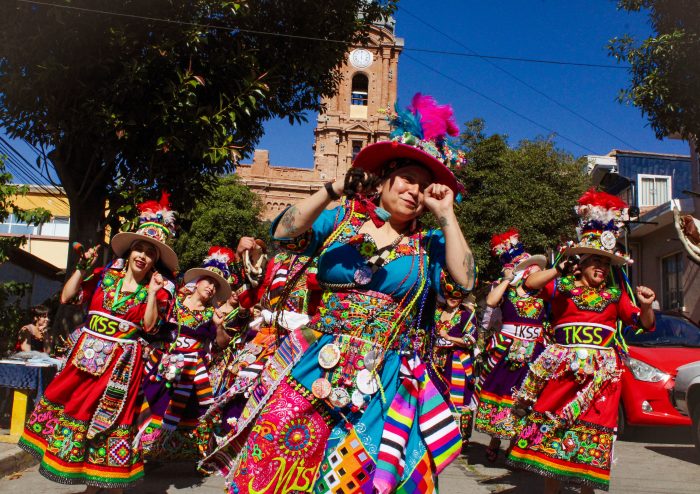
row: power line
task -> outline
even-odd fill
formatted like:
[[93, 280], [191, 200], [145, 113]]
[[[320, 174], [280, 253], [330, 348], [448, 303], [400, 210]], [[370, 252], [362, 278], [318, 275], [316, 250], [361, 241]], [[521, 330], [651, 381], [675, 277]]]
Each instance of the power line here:
[[[560, 60], [532, 58], [518, 57], [487, 55], [481, 54], [474, 52], [469, 53], [421, 48], [416, 48], [406, 47], [403, 51], [410, 51], [453, 56], [468, 57], [508, 61], [522, 62], [544, 64], [593, 68], [620, 69], [629, 69], [630, 66], [579, 62], [575, 62]], [[407, 10], [401, 9], [405, 12]]]
[[405, 54], [405, 56], [429, 70], [449, 80], [475, 94], [493, 103], [511, 113], [533, 124], [549, 133], [557, 136], [575, 145], [592, 153], [595, 153], [596, 151], [583, 144], [580, 143], [538, 122], [491, 97], [467, 85], [461, 81], [440, 71], [410, 55]]
[[604, 128], [588, 118], [540, 90], [509, 71], [487, 59], [495, 57], [484, 57], [479, 55], [468, 46], [461, 41], [448, 34], [402, 7], [402, 12], [417, 20], [445, 37], [466, 49], [476, 57], [484, 59], [484, 61], [546, 99], [597, 129], [614, 138], [633, 150], [638, 150], [635, 146], [613, 133]]
[[[49, 180], [44, 176], [33, 168], [33, 167], [7, 140], [0, 136], [0, 148], [7, 157], [8, 161], [12, 164], [17, 171], [21, 172], [21, 175], [30, 182], [30, 184], [38, 187], [46, 193], [67, 205], [69, 205], [63, 197], [41, 183], [41, 180]], [[23, 161], [21, 163], [18, 158]]]
[[[195, 27], [205, 29], [219, 29], [249, 34], [331, 43], [351, 46], [347, 41], [334, 39], [257, 30], [239, 28], [214, 24], [206, 24], [163, 18], [80, 7], [68, 5], [63, 5], [33, 0], [15, 0], [20, 3], [57, 8], [87, 13], [116, 16], [134, 19]], [[622, 69], [627, 69], [631, 67], [623, 65], [601, 64], [537, 58], [503, 56], [479, 54], [473, 52], [467, 53], [406, 46], [403, 50], [421, 53], [436, 54], [448, 56], [473, 57], [498, 60], [566, 66], [573, 66], [589, 68]]]

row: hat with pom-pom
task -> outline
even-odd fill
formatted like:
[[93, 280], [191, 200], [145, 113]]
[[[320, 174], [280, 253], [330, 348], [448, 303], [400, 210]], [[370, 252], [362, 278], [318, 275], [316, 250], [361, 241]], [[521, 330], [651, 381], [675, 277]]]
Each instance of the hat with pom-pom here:
[[175, 235], [175, 212], [170, 209], [169, 194], [164, 191], [161, 196], [160, 201], [151, 200], [137, 205], [139, 212], [139, 224], [136, 232], [119, 232], [111, 240], [111, 247], [117, 256], [123, 257], [136, 241], [146, 241], [155, 246], [159, 254], [158, 258], [166, 268], [174, 272], [178, 270], [178, 263], [177, 254], [165, 243]]
[[452, 170], [466, 164], [465, 154], [451, 145], [447, 137], [458, 135], [459, 129], [455, 122], [452, 107], [448, 105], [438, 105], [432, 97], [418, 93], [413, 97], [411, 105], [405, 110], [399, 110], [398, 102], [395, 106], [395, 114], [390, 115], [390, 124], [393, 129], [390, 135], [390, 140], [378, 142], [367, 146], [360, 151], [353, 162], [353, 166], [376, 174], [387, 166], [392, 167], [400, 160], [410, 160], [421, 164], [432, 172], [435, 182], [449, 186], [456, 195], [463, 192], [464, 188], [457, 180]]
[[570, 242], [568, 247], [564, 251], [565, 256], [585, 254], [601, 255], [610, 258], [613, 264], [619, 265], [630, 264], [633, 260], [618, 247], [617, 241], [625, 221], [628, 217], [628, 205], [619, 197], [603, 192], [599, 192], [592, 188], [588, 191], [578, 200], [578, 204], [575, 208], [576, 212], [579, 217], [579, 224], [577, 229], [578, 243]]
[[209, 249], [208, 254], [200, 267], [189, 269], [185, 274], [183, 280], [185, 284], [199, 281], [201, 278], [208, 277], [214, 280], [217, 286], [216, 293], [214, 299], [220, 302], [227, 300], [231, 296], [232, 290], [228, 280], [231, 275], [229, 265], [235, 260], [235, 254], [230, 248], [213, 246]]
[[492, 236], [491, 243], [491, 250], [493, 255], [498, 257], [504, 269], [512, 269], [515, 274], [525, 271], [529, 266], [536, 265], [543, 269], [546, 265], [546, 257], [542, 255], [531, 255], [525, 251], [524, 247], [521, 241], [519, 232], [515, 229], [511, 229], [503, 233]]

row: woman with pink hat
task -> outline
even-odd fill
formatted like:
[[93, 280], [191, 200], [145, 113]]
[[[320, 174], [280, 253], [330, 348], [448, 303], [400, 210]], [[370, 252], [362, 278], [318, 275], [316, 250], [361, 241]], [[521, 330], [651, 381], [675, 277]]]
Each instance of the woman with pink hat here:
[[189, 269], [184, 276], [184, 288], [176, 297], [174, 307], [163, 330], [170, 332], [172, 342], [163, 350], [157, 349], [152, 352], [146, 367], [146, 378], [143, 384], [144, 401], [139, 419], [138, 443], [146, 459], [171, 460], [197, 460], [199, 456], [199, 444], [203, 435], [198, 429], [199, 420], [213, 402], [213, 394], [208, 369], [211, 358], [212, 343], [225, 349], [230, 339], [224, 327], [224, 314], [220, 307], [231, 295], [229, 266], [236, 256], [231, 249], [223, 247], [211, 247], [201, 267]]
[[[230, 493], [321, 492], [433, 492], [436, 475], [461, 452], [461, 435], [448, 406], [429, 377], [418, 350], [424, 345], [418, 325], [428, 289], [462, 299], [474, 284], [474, 260], [453, 212], [454, 197], [462, 191], [449, 166], [461, 163], [464, 157], [449, 147], [446, 137], [457, 132], [450, 107], [439, 106], [429, 97], [417, 95], [408, 111], [401, 112], [392, 120], [395, 128], [390, 141], [369, 145], [359, 153], [345, 182], [330, 182], [316, 193], [285, 211], [273, 224], [272, 231], [287, 249], [317, 258], [317, 279], [322, 291], [320, 305], [307, 325], [291, 332], [268, 362], [261, 378], [268, 383], [269, 393], [249, 402], [229, 443], [240, 444], [239, 455], [219, 464], [220, 472], [228, 476]], [[423, 227], [418, 220], [426, 211], [434, 214], [442, 230]], [[345, 192], [352, 197], [337, 208], [325, 210]]]
[[545, 313], [543, 300], [524, 287], [523, 282], [532, 274], [542, 270], [546, 265], [546, 258], [540, 254], [532, 256], [525, 251], [517, 230], [510, 230], [492, 238], [492, 253], [499, 258], [503, 268], [503, 277], [493, 285], [486, 302], [489, 308], [500, 308], [502, 324], [498, 332], [492, 336], [485, 348], [484, 356], [485, 364], [476, 388], [477, 397], [479, 402], [475, 416], [475, 429], [491, 436], [491, 441], [486, 450], [487, 459], [492, 462], [496, 460], [502, 439], [510, 440], [516, 435], [517, 419], [512, 413], [513, 402], [511, 389], [519, 387], [527, 373], [529, 364], [543, 351], [542, 334]]
[[139, 229], [132, 233], [119, 233], [112, 238], [111, 246], [118, 259], [103, 268], [93, 269], [97, 256], [97, 249], [90, 249], [82, 254], [75, 271], [64, 286], [61, 296], [61, 302], [84, 303], [89, 309], [87, 321], [73, 333], [75, 343], [70, 351], [65, 368], [48, 387], [27, 421], [19, 446], [40, 460], [40, 473], [51, 480], [65, 484], [87, 484], [87, 492], [97, 492], [100, 488], [120, 490], [131, 487], [143, 477], [143, 463], [139, 454], [130, 447], [136, 435], [136, 417], [140, 404], [140, 388], [144, 373], [142, 334], [158, 332], [160, 323], [170, 308], [175, 286], [160, 273], [177, 270], [177, 256], [164, 242], [174, 233], [174, 212], [170, 210], [165, 193], [160, 202], [149, 201], [140, 205]]
[[[518, 408], [528, 411], [508, 460], [509, 465], [535, 472], [545, 477], [545, 493], [560, 492], [562, 481], [580, 486], [583, 493], [592, 493], [594, 489], [608, 490], [621, 389], [620, 377], [623, 370], [620, 360], [626, 350], [621, 328], [631, 326], [633, 330], [654, 330], [655, 316], [651, 306], [656, 296], [651, 289], [639, 285], [633, 294], [622, 268], [631, 261], [618, 245], [617, 240], [627, 216], [627, 205], [619, 198], [606, 193], [590, 190], [580, 198], [576, 209], [579, 216], [579, 242], [571, 245], [563, 252], [569, 259], [553, 268], [531, 274], [525, 284], [531, 290], [541, 290], [541, 297], [551, 305], [551, 321], [554, 341], [530, 367], [530, 372], [515, 396]], [[613, 267], [620, 268], [617, 272], [613, 276]]]

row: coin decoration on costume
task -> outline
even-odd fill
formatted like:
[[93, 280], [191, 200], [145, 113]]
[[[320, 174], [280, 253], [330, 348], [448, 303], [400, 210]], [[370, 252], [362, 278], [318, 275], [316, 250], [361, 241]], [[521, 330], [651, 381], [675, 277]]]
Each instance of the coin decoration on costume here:
[[335, 407], [339, 408], [343, 408], [349, 404], [351, 400], [350, 396], [346, 389], [338, 387], [332, 389], [329, 398], [330, 403]]
[[324, 346], [320, 351], [318, 357], [319, 364], [322, 368], [326, 369], [330, 369], [336, 366], [340, 360], [341, 354], [340, 350], [335, 344], [329, 343]]
[[316, 398], [321, 399], [325, 399], [329, 397], [331, 393], [331, 384], [327, 379], [322, 377], [315, 380], [312, 385], [312, 392]]
[[356, 381], [357, 389], [363, 393], [369, 395], [376, 393], [379, 389], [377, 381], [371, 371], [367, 369], [362, 369], [364, 370], [359, 371], [356, 377]]

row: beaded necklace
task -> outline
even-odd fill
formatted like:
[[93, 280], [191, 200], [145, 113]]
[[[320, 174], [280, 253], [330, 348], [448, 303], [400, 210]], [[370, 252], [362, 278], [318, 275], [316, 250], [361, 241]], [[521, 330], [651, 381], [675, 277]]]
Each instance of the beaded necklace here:
[[144, 302], [147, 297], [147, 289], [144, 285], [139, 284], [135, 291], [124, 297], [120, 297], [125, 273], [124, 271], [113, 269], [107, 269], [105, 272], [100, 284], [104, 293], [102, 306], [105, 310], [119, 314], [124, 314], [133, 306]]

